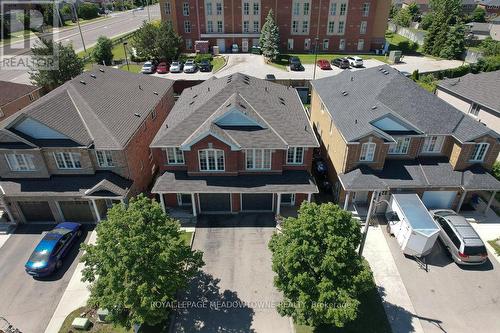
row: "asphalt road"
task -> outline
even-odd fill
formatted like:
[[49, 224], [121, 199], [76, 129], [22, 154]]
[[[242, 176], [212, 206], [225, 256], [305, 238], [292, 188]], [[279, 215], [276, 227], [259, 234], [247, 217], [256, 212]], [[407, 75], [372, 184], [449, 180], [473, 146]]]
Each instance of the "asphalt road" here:
[[[0, 314], [23, 333], [37, 333], [44, 332], [71, 278], [80, 257], [79, 244], [75, 244], [72, 250], [64, 260], [63, 267], [51, 277], [40, 279], [35, 279], [27, 274], [24, 270], [24, 265], [34, 248], [41, 238], [42, 232], [52, 229], [54, 225], [26, 225], [18, 228], [15, 232], [0, 249]], [[91, 233], [86, 231], [79, 241], [87, 240]]]
[[[148, 11], [146, 7], [144, 10], [139, 10], [113, 13], [108, 18], [85, 24], [81, 26], [86, 48], [94, 45], [100, 36], [106, 36], [110, 38], [136, 30], [143, 24], [143, 22], [148, 20]], [[54, 41], [60, 41], [64, 44], [72, 44], [76, 52], [80, 52], [84, 49], [78, 27], [64, 28], [55, 34]], [[28, 75], [25, 70], [8, 70], [0, 67], [0, 80], [4, 80], [21, 83], [29, 83]], [[12, 48], [16, 48], [16, 53], [20, 54], [29, 52], [29, 44], [20, 41], [12, 44]], [[149, 9], [151, 20], [160, 19], [160, 14], [159, 5], [152, 5]], [[29, 42], [32, 46], [37, 40], [33, 39]]]

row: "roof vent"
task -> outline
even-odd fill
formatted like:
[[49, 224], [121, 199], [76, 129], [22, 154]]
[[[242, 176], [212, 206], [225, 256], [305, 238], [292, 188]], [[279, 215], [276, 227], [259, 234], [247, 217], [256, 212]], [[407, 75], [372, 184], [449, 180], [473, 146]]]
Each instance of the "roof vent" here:
[[350, 80], [353, 81], [354, 81], [354, 77], [352, 75]]
[[198, 98], [198, 94], [195, 94], [193, 97], [194, 100], [197, 96]]
[[98, 70], [103, 73], [105, 72], [105, 70], [101, 68]]
[[343, 96], [347, 96], [348, 94], [348, 92], [344, 91], [342, 93]]
[[226, 105], [226, 107], [230, 107], [231, 105], [231, 103], [230, 103]]
[[267, 92], [269, 91], [267, 85], [265, 88], [266, 93]]
[[138, 113], [135, 113], [133, 114], [137, 117], [138, 117], [142, 116]]
[[307, 125], [304, 126], [304, 131], [308, 132], [307, 131]]
[[383, 69], [383, 67], [381, 67], [377, 70], [382, 71]]
[[188, 104], [191, 105], [192, 105], [196, 102], [192, 101]]
[[82, 80], [80, 80], [80, 83], [84, 85], [86, 84], [86, 82]]
[[355, 119], [355, 123], [356, 125], [358, 121], [356, 120], [358, 119]]
[[90, 74], [90, 77], [96, 79], [96, 75], [94, 74]]
[[210, 92], [210, 87], [208, 87], [208, 92]]
[[375, 105], [370, 108], [373, 110], [377, 109], [377, 106]]
[[139, 86], [139, 90], [143, 90], [140, 84]]
[[241, 103], [239, 103], [239, 106], [243, 108], [244, 109], [246, 109], [246, 106]]
[[158, 95], [159, 95], [158, 92], [154, 91], [153, 94]]
[[286, 105], [285, 102], [285, 100], [281, 97], [279, 97], [279, 101], [282, 105]]

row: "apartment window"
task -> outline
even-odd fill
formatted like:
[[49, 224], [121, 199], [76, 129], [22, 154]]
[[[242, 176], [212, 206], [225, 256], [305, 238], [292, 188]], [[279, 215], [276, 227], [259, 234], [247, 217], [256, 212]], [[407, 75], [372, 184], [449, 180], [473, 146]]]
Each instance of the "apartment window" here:
[[223, 31], [223, 25], [222, 21], [217, 21], [217, 32], [222, 33]]
[[342, 21], [340, 21], [338, 27], [338, 32], [339, 34], [343, 34], [344, 32], [344, 22]]
[[200, 171], [224, 171], [224, 151], [216, 149], [207, 149], [205, 150], [200, 150], [199, 155]]
[[260, 21], [254, 21], [253, 24], [253, 31], [254, 33], [258, 33], [260, 29], [259, 22]]
[[360, 161], [365, 161], [369, 162], [373, 161], [376, 147], [376, 144], [371, 142], [366, 142], [368, 143], [363, 143], [361, 146]]
[[333, 24], [336, 22], [332, 21], [329, 21], [328, 24], [328, 28], [327, 32], [328, 34], [332, 34], [334, 33], [334, 29], [335, 25]]
[[56, 161], [57, 167], [60, 169], [81, 169], [80, 153], [60, 152], [58, 152], [53, 154]]
[[294, 33], [298, 33], [298, 28], [299, 22], [297, 21], [292, 21], [292, 32]]
[[192, 39], [186, 39], [185, 44], [186, 44], [186, 48], [187, 50], [191, 50], [193, 47]]
[[167, 156], [167, 160], [168, 164], [173, 165], [178, 164], [176, 165], [181, 165], [185, 163], [183, 151], [180, 148], [176, 147], [167, 147], [166, 150]]
[[250, 4], [248, 2], [244, 2], [243, 7], [243, 15], [249, 15], [249, 10]]
[[259, 12], [260, 8], [259, 3], [255, 2], [253, 5], [253, 15], [259, 15]]
[[295, 16], [299, 16], [300, 14], [300, 3], [298, 2], [294, 2], [293, 7], [293, 15]]
[[171, 13], [171, 4], [168, 2], [166, 2], [165, 5], [165, 14], [170, 15]]
[[212, 5], [212, 3], [211, 2], [207, 2], [206, 5], [206, 10], [207, 16], [210, 15], [212, 15], [213, 10]]
[[364, 3], [362, 6], [362, 15], [363, 17], [367, 17], [369, 15], [370, 5], [369, 3]]
[[114, 165], [111, 151], [97, 150], [95, 152], [99, 167], [113, 167]]
[[287, 49], [289, 50], [293, 50], [294, 44], [294, 40], [292, 39], [288, 39], [287, 44]]
[[288, 149], [287, 154], [287, 164], [303, 164], [304, 147], [292, 147]]
[[340, 6], [340, 16], [344, 16], [346, 13], [346, 9], [347, 5], [346, 3], [342, 3]]
[[308, 16], [309, 14], [310, 4], [307, 2], [303, 4], [303, 14], [304, 16]]
[[218, 15], [222, 15], [222, 3], [218, 2], [217, 4], [216, 2], [216, 14]]
[[331, 16], [335, 16], [336, 14], [337, 7], [337, 3], [331, 3], [329, 13]]
[[207, 21], [207, 32], [209, 33], [213, 33], [213, 22], [211, 21]]
[[422, 150], [422, 152], [427, 153], [437, 153], [441, 152], [445, 137], [443, 136], [431, 136], [425, 138]]
[[365, 34], [367, 30], [367, 21], [361, 21], [360, 26], [360, 34]]
[[339, 44], [339, 50], [345, 50], [345, 39], [340, 39]]
[[249, 170], [266, 170], [271, 169], [271, 149], [250, 149], [246, 151], [246, 168]]
[[190, 21], [184, 21], [184, 32], [186, 33], [190, 33], [191, 31], [191, 25]]
[[358, 51], [362, 51], [364, 48], [364, 39], [360, 39], [358, 40], [357, 49]]
[[185, 16], [189, 16], [189, 3], [185, 2], [184, 4], [183, 2], [183, 15]]
[[471, 116], [477, 117], [479, 113], [480, 107], [478, 104], [472, 103], [469, 110], [469, 114], [473, 115]]
[[309, 29], [308, 25], [308, 21], [303, 21], [302, 24], [302, 33], [308, 33], [308, 29]]
[[12, 171], [32, 171], [36, 170], [35, 166], [33, 162], [33, 157], [32, 155], [24, 154], [17, 154], [13, 153], [15, 154], [9, 154], [5, 155], [9, 166]]
[[329, 49], [329, 39], [324, 39], [322, 44], [322, 48], [325, 52], [326, 51]]
[[470, 161], [475, 162], [481, 162], [484, 160], [489, 144], [487, 143], [479, 143], [475, 144], [474, 150], [473, 150]]
[[243, 24], [243, 31], [244, 33], [248, 33], [249, 31], [249, 21], [244, 21]]
[[306, 38], [304, 41], [304, 48], [305, 50], [309, 50], [310, 49], [311, 41], [309, 38]]
[[396, 143], [391, 143], [388, 152], [388, 154], [399, 155], [403, 155], [408, 153], [409, 146], [410, 144], [411, 138], [407, 137], [399, 137], [401, 138], [396, 138]]

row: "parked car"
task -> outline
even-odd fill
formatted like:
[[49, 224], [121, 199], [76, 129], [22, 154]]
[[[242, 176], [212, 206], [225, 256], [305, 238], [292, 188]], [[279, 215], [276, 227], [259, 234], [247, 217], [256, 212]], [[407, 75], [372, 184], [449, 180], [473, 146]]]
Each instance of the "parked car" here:
[[194, 73], [196, 72], [198, 68], [194, 60], [190, 59], [186, 61], [184, 65], [184, 73]]
[[289, 58], [290, 70], [295, 71], [303, 71], [304, 69], [303, 65], [301, 63], [300, 59], [297, 57], [291, 57]]
[[157, 67], [156, 72], [159, 74], [164, 74], [168, 73], [169, 69], [169, 64], [166, 62], [161, 62]]
[[258, 46], [254, 46], [251, 48], [251, 52], [252, 54], [256, 54], [258, 55], [262, 54], [262, 51], [260, 47]]
[[201, 72], [210, 72], [212, 70], [212, 66], [210, 62], [207, 60], [202, 60], [199, 64], [198, 66]]
[[156, 65], [151, 61], [146, 61], [142, 67], [141, 72], [144, 74], [151, 74], [155, 73], [156, 69]]
[[355, 67], [363, 67], [363, 59], [357, 56], [349, 56], [345, 59], [347, 59], [350, 65], [350, 66]]
[[232, 53], [238, 53], [239, 51], [239, 49], [238, 44], [232, 44], [232, 48], [230, 49], [232, 49]]
[[318, 66], [323, 70], [330, 70], [332, 69], [328, 60], [322, 59], [321, 59], [317, 61], [317, 66]]
[[331, 64], [342, 69], [347, 69], [350, 67], [349, 62], [346, 58], [336, 58], [331, 61]]
[[58, 269], [62, 267], [63, 260], [82, 233], [82, 227], [80, 223], [64, 222], [59, 224], [52, 230], [46, 234], [35, 248], [25, 265], [25, 269], [28, 274], [37, 277], [48, 276]]
[[265, 80], [270, 81], [276, 81], [276, 78], [274, 74], [266, 74], [265, 79]]
[[183, 70], [183, 65], [182, 61], [173, 61], [170, 66], [170, 72], [173, 73], [181, 73]]
[[457, 214], [455, 211], [447, 209], [439, 209], [437, 210], [431, 210], [430, 212], [440, 227], [439, 237], [449, 252], [453, 260], [458, 264], [471, 265], [484, 263], [487, 259], [487, 249], [477, 233], [467, 220], [462, 216]]

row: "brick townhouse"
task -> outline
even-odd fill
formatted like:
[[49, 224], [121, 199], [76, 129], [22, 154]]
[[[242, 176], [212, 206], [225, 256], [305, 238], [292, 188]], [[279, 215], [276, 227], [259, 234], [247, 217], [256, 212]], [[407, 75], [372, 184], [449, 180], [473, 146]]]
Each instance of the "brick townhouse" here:
[[309, 52], [314, 50], [318, 38], [318, 52], [366, 52], [384, 47], [385, 33], [391, 0], [160, 0], [161, 15], [163, 20], [172, 22], [177, 32], [183, 37], [185, 50], [193, 50], [196, 41], [201, 40], [208, 41], [210, 46], [218, 45], [221, 52], [230, 52], [232, 44], [236, 43], [242, 52], [248, 52], [252, 46], [257, 46], [262, 26], [268, 13], [272, 9], [275, 14], [280, 33], [281, 49], [291, 52]]
[[200, 213], [228, 213], [264, 211], [273, 211], [280, 215], [281, 206], [296, 206], [319, 191], [310, 174], [313, 149], [319, 146], [296, 89], [237, 73], [226, 77], [210, 79], [183, 92], [155, 138], [151, 146], [161, 172], [151, 192], [159, 194], [163, 207], [185, 208], [195, 216]]
[[21, 84], [5, 81], [0, 81], [0, 120], [5, 118], [15, 113], [28, 105], [39, 98], [41, 95], [42, 88], [31, 85]]
[[[391, 67], [385, 65], [361, 71], [345, 71], [336, 76], [312, 81], [311, 120], [320, 139], [323, 153], [330, 167], [330, 177], [334, 184], [334, 198], [339, 204], [361, 216], [367, 213], [367, 205], [371, 198], [388, 199], [391, 193], [405, 192], [418, 193], [428, 208], [452, 208], [458, 211], [465, 205], [469, 207], [470, 199], [479, 191], [484, 191], [493, 198], [500, 184], [489, 172], [500, 150], [497, 133], [442, 100], [433, 94], [426, 91]], [[377, 206], [377, 212], [385, 212], [385, 204]]]
[[173, 81], [134, 74], [111, 68], [102, 68], [84, 73], [67, 82], [0, 123], [0, 209], [11, 222], [54, 221], [96, 222], [105, 217], [107, 209], [114, 202], [126, 201], [130, 197], [147, 190], [157, 169], [148, 146], [174, 104]]

